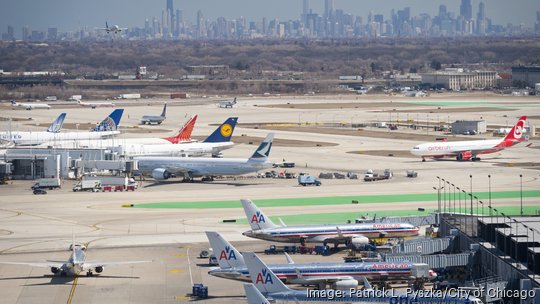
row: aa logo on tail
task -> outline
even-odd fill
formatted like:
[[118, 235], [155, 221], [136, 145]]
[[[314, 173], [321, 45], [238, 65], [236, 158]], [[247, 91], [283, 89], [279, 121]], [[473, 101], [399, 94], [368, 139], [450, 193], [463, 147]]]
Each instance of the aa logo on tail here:
[[264, 215], [260, 212], [258, 211], [257, 213], [252, 216], [251, 223], [265, 223], [265, 219]]
[[262, 284], [266, 284], [268, 283], [273, 284], [273, 281], [271, 276], [268, 270], [266, 269], [262, 269], [261, 273], [258, 273], [257, 276], [255, 284], [261, 283]]
[[233, 250], [228, 246], [226, 246], [224, 250], [221, 251], [219, 258], [219, 260], [237, 260], [236, 256]]

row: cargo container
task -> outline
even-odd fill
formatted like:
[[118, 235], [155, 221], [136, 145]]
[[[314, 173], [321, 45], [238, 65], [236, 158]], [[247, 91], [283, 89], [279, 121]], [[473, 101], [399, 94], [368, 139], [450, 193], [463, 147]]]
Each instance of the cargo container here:
[[170, 98], [173, 99], [185, 99], [189, 97], [190, 96], [186, 93], [184, 92], [180, 92], [178, 93], [171, 93]]
[[139, 99], [141, 98], [141, 94], [135, 93], [132, 93], [128, 94], [120, 94], [118, 97], [118, 99]]

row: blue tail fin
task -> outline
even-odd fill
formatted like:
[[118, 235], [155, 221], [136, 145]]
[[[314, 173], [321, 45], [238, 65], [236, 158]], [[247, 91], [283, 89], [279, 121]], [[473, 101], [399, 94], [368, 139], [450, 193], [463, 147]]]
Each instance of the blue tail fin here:
[[210, 136], [206, 138], [203, 142], [229, 142], [231, 138], [238, 119], [238, 117], [230, 117], [213, 132]]
[[165, 118], [166, 116], [166, 111], [167, 105], [165, 102], [163, 109], [163, 110], [160, 116]]
[[55, 121], [51, 124], [47, 130], [47, 132], [56, 133], [60, 132], [61, 129], [63, 125], [65, 117], [66, 117], [66, 113], [61, 113]]
[[105, 131], [114, 131], [118, 130], [118, 127], [122, 116], [124, 111], [123, 109], [116, 109], [106, 118], [95, 127], [92, 131], [98, 131], [96, 132]]
[[258, 162], [262, 162], [266, 161], [269, 155], [272, 146], [274, 133], [269, 133], [265, 139], [263, 140], [254, 153], [249, 159], [248, 161], [253, 162], [253, 161]]

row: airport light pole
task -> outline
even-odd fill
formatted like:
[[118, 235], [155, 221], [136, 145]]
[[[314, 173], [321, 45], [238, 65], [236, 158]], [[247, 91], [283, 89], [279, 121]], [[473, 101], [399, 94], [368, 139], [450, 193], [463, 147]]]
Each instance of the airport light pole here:
[[453, 212], [455, 216], [456, 210], [456, 187], [452, 182], [453, 190]]
[[443, 184], [442, 188], [443, 186], [443, 212], [446, 212], [446, 180], [444, 179], [442, 179]]
[[471, 218], [473, 215], [473, 200], [472, 193], [473, 195], [472, 180], [472, 175], [468, 176], [470, 177], [470, 194], [469, 194], [471, 199], [470, 200], [471, 214]]
[[518, 175], [520, 176], [520, 213], [522, 217], [523, 215], [523, 196], [522, 179], [522, 174]]
[[437, 190], [438, 204], [438, 210], [437, 210], [440, 214], [441, 201], [440, 196], [440, 192], [441, 188], [433, 187], [434, 190]]
[[488, 175], [488, 190], [489, 200], [489, 204], [490, 216], [492, 216], [492, 212], [491, 205], [492, 207], [491, 196], [491, 175]]

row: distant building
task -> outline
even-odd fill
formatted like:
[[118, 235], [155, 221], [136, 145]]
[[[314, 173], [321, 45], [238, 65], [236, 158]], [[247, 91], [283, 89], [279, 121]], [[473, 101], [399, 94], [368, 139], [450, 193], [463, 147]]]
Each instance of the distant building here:
[[422, 84], [432, 87], [443, 88], [456, 91], [471, 89], [481, 89], [495, 87], [497, 74], [493, 71], [474, 71], [466, 72], [462, 69], [447, 69], [444, 71], [421, 74], [422, 78]]
[[200, 75], [206, 75], [210, 76], [217, 75], [223, 75], [225, 76], [229, 74], [229, 66], [227, 65], [202, 65], [200, 66], [187, 66], [186, 69], [189, 74]]
[[512, 78], [514, 82], [518, 81], [522, 81], [526, 83], [528, 87], [535, 87], [535, 83], [540, 83], [540, 66], [520, 66], [516, 67], [512, 67]]
[[468, 132], [474, 131], [476, 135], [477, 134], [487, 133], [487, 124], [485, 121], [481, 120], [457, 120], [451, 124], [452, 128], [452, 134], [471, 134]]

